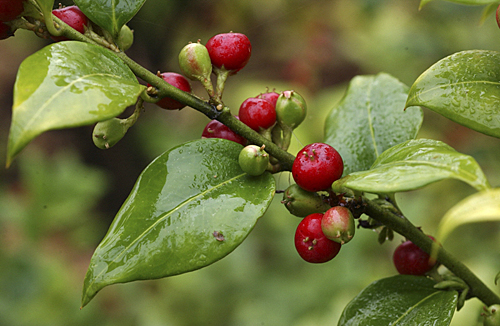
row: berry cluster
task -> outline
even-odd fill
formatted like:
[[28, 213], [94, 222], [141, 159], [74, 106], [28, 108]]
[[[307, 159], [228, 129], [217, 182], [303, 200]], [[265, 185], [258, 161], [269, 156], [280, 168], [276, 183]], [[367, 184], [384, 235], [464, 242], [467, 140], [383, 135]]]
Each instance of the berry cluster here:
[[295, 247], [300, 256], [306, 261], [312, 263], [324, 263], [334, 258], [339, 252], [342, 245], [350, 241], [354, 235], [355, 230], [354, 219], [352, 214], [347, 207], [336, 206], [327, 210], [324, 214], [320, 213], [314, 213], [307, 216], [300, 222], [296, 230], [295, 237]]

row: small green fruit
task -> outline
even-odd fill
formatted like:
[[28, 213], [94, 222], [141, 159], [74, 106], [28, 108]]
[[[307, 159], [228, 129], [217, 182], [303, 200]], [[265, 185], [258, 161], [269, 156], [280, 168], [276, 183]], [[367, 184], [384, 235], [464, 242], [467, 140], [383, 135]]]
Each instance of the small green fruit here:
[[264, 150], [264, 146], [260, 147], [255, 145], [249, 145], [242, 149], [239, 155], [239, 163], [242, 170], [248, 174], [253, 176], [257, 176], [263, 174], [266, 170], [268, 166], [269, 162], [269, 156]]
[[98, 148], [103, 149], [108, 149], [115, 145], [118, 141], [122, 139], [126, 133], [129, 127], [125, 122], [126, 120], [121, 119], [117, 118], [113, 118], [108, 120], [97, 123], [93, 130], [92, 137], [94, 143]]
[[500, 306], [498, 303], [487, 308], [485, 308], [486, 313], [483, 313], [484, 318], [483, 323], [484, 326], [500, 326]]
[[290, 213], [298, 217], [305, 217], [311, 214], [318, 213], [323, 213], [332, 207], [324, 201], [321, 195], [315, 192], [310, 192], [300, 188], [297, 184], [293, 184], [285, 190], [281, 203], [283, 203]]
[[212, 65], [209, 54], [207, 48], [203, 45], [199, 43], [189, 43], [180, 51], [179, 56], [179, 64], [182, 71], [185, 76], [193, 80], [198, 80], [202, 82], [209, 79], [212, 72]]
[[306, 116], [307, 108], [306, 102], [302, 96], [296, 92], [292, 90], [293, 91], [286, 91], [282, 92], [278, 99], [276, 103], [276, 111], [277, 119], [278, 123], [282, 126], [282, 128], [286, 127], [294, 129], [303, 122]]
[[345, 207], [339, 206], [334, 207], [326, 211], [321, 221], [321, 227], [323, 232], [327, 238], [331, 240], [339, 243], [344, 244], [348, 242], [353, 238], [355, 231], [355, 225], [353, 216], [349, 209]]
[[119, 48], [123, 51], [125, 51], [129, 49], [132, 45], [134, 40], [134, 36], [133, 32], [127, 25], [123, 25], [123, 26], [120, 31], [118, 38], [116, 42]]

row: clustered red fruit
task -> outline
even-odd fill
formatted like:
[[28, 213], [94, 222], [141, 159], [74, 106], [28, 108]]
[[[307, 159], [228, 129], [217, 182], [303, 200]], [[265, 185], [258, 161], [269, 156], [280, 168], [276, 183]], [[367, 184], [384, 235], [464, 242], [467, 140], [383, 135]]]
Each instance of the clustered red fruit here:
[[237, 134], [228, 127], [217, 120], [211, 120], [205, 127], [202, 133], [202, 138], [218, 138], [230, 140], [245, 146], [247, 142], [247, 140], [241, 136]]
[[[59, 18], [65, 23], [83, 35], [85, 32], [85, 28], [89, 23], [88, 19], [82, 11], [78, 7], [73, 5], [74, 6], [69, 6], [57, 9], [52, 10], [53, 15]], [[51, 37], [56, 41], [62, 41], [68, 39], [64, 37], [61, 36], [57, 37]]]
[[321, 221], [324, 215], [320, 213], [315, 213], [310, 215], [309, 215], [302, 220], [297, 227], [294, 240], [296, 249], [300, 256], [306, 261], [312, 263], [324, 263], [334, 258], [339, 253], [341, 246], [341, 244], [328, 239], [323, 233], [321, 227]]
[[[162, 79], [171, 85], [185, 92], [191, 93], [191, 86], [188, 80], [182, 75], [177, 73], [171, 72], [160, 73], [159, 75]], [[176, 100], [172, 99], [168, 97], [164, 97], [155, 103], [160, 107], [167, 110], [178, 110], [184, 108], [185, 106], [184, 104]], [[152, 85], [148, 84], [148, 88]]]
[[22, 13], [24, 9], [23, 4], [24, 0], [0, 0], [0, 22], [8, 22], [13, 20], [17, 18]]
[[276, 120], [276, 112], [275, 108], [272, 103], [264, 99], [260, 98], [247, 98], [241, 105], [239, 109], [239, 116], [241, 121], [251, 128], [256, 131], [260, 131], [262, 129], [267, 129], [271, 127], [275, 124]]
[[330, 145], [322, 143], [314, 143], [306, 146], [298, 153], [292, 167], [292, 174], [295, 181], [299, 186], [308, 191], [316, 192], [317, 191], [325, 190], [331, 187], [332, 183], [340, 178], [343, 172], [343, 162], [339, 153]]
[[[393, 261], [395, 266], [397, 270], [400, 274], [409, 275], [423, 275], [428, 272], [434, 267], [435, 263], [430, 260], [430, 256], [412, 242], [408, 240], [399, 245], [394, 252], [393, 257]], [[434, 242], [436, 240], [431, 236], [429, 236]]]
[[218, 34], [209, 39], [206, 45], [213, 66], [219, 69], [230, 71], [230, 74], [234, 74], [243, 68], [249, 61], [251, 54], [251, 43], [246, 35], [239, 33], [234, 33], [229, 33]]

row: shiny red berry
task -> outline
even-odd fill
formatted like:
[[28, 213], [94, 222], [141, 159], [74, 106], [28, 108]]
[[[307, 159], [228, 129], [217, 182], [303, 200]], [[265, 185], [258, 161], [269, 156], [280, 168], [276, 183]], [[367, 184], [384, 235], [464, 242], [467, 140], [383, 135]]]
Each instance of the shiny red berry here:
[[[191, 86], [189, 82], [183, 75], [177, 73], [169, 72], [161, 73], [160, 75], [162, 79], [171, 85], [185, 92], [191, 92]], [[186, 105], [176, 100], [172, 99], [168, 97], [164, 97], [155, 103], [161, 108], [169, 110], [177, 110], [185, 107]], [[148, 85], [149, 88], [152, 85], [148, 84]]]
[[239, 33], [224, 33], [216, 35], [209, 39], [206, 45], [212, 64], [219, 69], [224, 69], [235, 73], [243, 68], [249, 60], [251, 55], [251, 43], [246, 35]]
[[230, 140], [245, 146], [247, 142], [247, 140], [241, 136], [237, 134], [228, 127], [217, 120], [213, 120], [207, 124], [202, 133], [202, 138], [220, 138]]
[[[423, 275], [428, 272], [434, 267], [435, 263], [430, 261], [430, 256], [411, 241], [405, 241], [397, 247], [393, 255], [393, 261], [395, 266], [397, 270], [400, 274], [409, 275]], [[429, 237], [433, 240], [435, 238]]]
[[264, 99], [268, 101], [275, 107], [280, 94], [276, 92], [269, 92], [261, 94], [257, 97]]
[[247, 98], [241, 105], [239, 109], [239, 116], [241, 121], [254, 130], [259, 131], [262, 129], [267, 129], [271, 127], [275, 124], [276, 120], [276, 111], [273, 105], [268, 101], [264, 99], [260, 98]]
[[23, 11], [24, 10], [23, 5], [24, 0], [0, 0], [0, 21], [5, 22], [7, 22], [13, 20], [19, 16]]
[[[82, 11], [76, 6], [70, 6], [62, 8], [55, 9], [51, 12], [62, 21], [77, 31], [83, 34], [85, 32], [85, 28], [88, 24], [88, 19]], [[63, 37], [51, 37], [57, 41], [67, 40], [67, 38]]]
[[331, 187], [332, 183], [340, 178], [343, 172], [343, 162], [339, 153], [330, 145], [323, 143], [314, 143], [306, 146], [297, 154], [292, 167], [292, 175], [296, 183], [302, 188], [308, 191], [318, 191], [325, 190]]
[[305, 261], [312, 263], [324, 263], [334, 258], [340, 250], [341, 244], [328, 239], [324, 235], [321, 228], [321, 221], [324, 214], [318, 213], [314, 213], [304, 218], [299, 224], [296, 230], [295, 237], [295, 246], [298, 253]]

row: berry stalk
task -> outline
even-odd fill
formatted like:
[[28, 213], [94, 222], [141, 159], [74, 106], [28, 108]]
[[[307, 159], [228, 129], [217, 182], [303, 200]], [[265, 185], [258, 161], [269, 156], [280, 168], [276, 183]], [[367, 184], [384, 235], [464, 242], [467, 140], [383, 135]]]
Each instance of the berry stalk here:
[[[363, 201], [364, 213], [412, 241], [416, 245], [428, 254], [432, 252], [433, 241], [426, 235], [422, 232], [407, 219], [396, 214], [388, 209], [381, 206], [370, 200], [364, 199]], [[469, 296], [476, 297], [488, 306], [495, 304], [500, 303], [500, 297], [490, 289], [463, 263], [452, 255], [441, 246], [439, 246], [437, 252], [437, 260], [469, 285], [471, 290]]]

